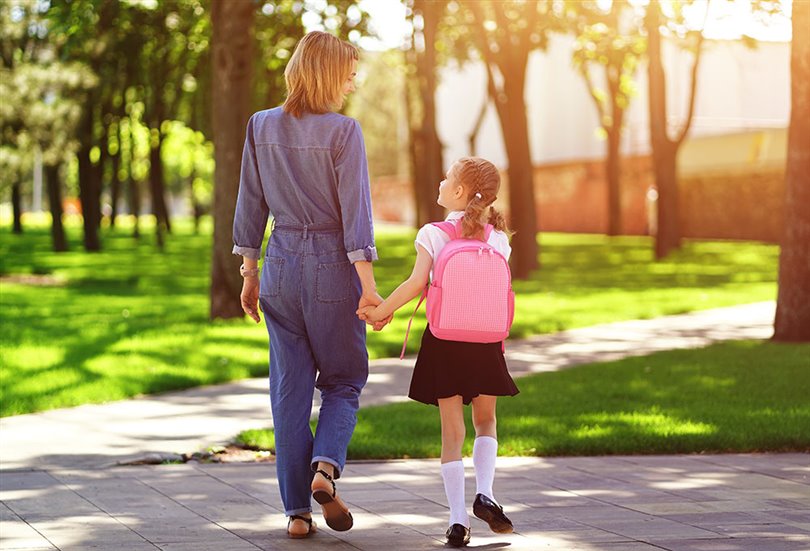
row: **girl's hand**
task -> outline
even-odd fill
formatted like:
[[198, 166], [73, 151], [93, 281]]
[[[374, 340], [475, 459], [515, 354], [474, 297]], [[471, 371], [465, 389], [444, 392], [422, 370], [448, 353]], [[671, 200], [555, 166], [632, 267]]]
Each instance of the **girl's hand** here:
[[240, 296], [240, 300], [242, 308], [248, 316], [250, 316], [256, 323], [260, 323], [260, 318], [258, 312], [258, 305], [260, 285], [259, 284], [259, 277], [245, 277], [243, 280], [243, 286]]

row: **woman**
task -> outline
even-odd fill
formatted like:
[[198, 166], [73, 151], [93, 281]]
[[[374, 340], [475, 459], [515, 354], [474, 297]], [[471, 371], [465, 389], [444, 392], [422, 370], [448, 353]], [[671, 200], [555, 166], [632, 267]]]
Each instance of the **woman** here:
[[[243, 256], [241, 303], [246, 313], [258, 323], [257, 301], [264, 315], [270, 342], [270, 394], [275, 433], [277, 475], [290, 538], [304, 538], [316, 531], [311, 516], [311, 497], [321, 504], [327, 525], [336, 530], [349, 530], [353, 517], [335, 490], [345, 464], [347, 447], [355, 426], [360, 394], [368, 375], [365, 324], [354, 315], [357, 308], [382, 302], [376, 288], [371, 261], [376, 260], [366, 154], [361, 130], [357, 121], [336, 113], [354, 86], [358, 54], [355, 47], [327, 33], [315, 31], [300, 40], [286, 68], [287, 98], [283, 106], [255, 113], [248, 122], [234, 223], [234, 254]], [[314, 387], [322, 394], [317, 430], [313, 436], [309, 425]], [[274, 222], [260, 274], [257, 266], [269, 214], [273, 214]]]

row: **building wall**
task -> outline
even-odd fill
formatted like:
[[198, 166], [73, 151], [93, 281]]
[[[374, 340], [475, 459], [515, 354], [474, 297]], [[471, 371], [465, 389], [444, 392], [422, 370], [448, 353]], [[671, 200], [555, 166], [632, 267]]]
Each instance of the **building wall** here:
[[[690, 133], [692, 137], [731, 134], [754, 130], [786, 128], [789, 120], [790, 66], [790, 44], [786, 42], [759, 42], [754, 50], [738, 40], [706, 40], [699, 70], [695, 113]], [[532, 160], [537, 165], [583, 159], [597, 159], [605, 156], [606, 142], [596, 133], [599, 126], [596, 109], [581, 76], [572, 66], [571, 57], [573, 37], [554, 34], [546, 52], [532, 52], [529, 59], [525, 94]], [[486, 73], [481, 62], [472, 61], [460, 66], [448, 66], [441, 71], [436, 97], [438, 133], [445, 147], [445, 169], [457, 158], [471, 153], [468, 143], [469, 136], [486, 97]], [[664, 48], [664, 63], [667, 79], [667, 100], [671, 134], [679, 129], [687, 112], [692, 55], [665, 41]], [[636, 92], [627, 111], [621, 151], [623, 155], [644, 155], [650, 153], [646, 63], [641, 63], [635, 75]], [[505, 168], [507, 163], [500, 125], [494, 106], [490, 103], [476, 141], [475, 153]], [[594, 70], [594, 83], [599, 84], [604, 79]]]
[[[743, 170], [737, 169], [697, 172], [680, 176], [679, 183], [680, 222], [683, 238], [734, 239], [779, 242], [783, 226], [784, 166], [772, 165]], [[538, 231], [581, 233], [605, 233], [607, 226], [607, 186], [604, 178], [605, 168], [603, 161], [581, 161], [549, 164], [534, 168]], [[653, 185], [652, 161], [649, 155], [623, 158], [621, 187], [622, 233], [626, 235], [649, 235], [655, 216], [655, 204], [649, 200], [649, 192]], [[371, 184], [375, 220], [413, 225], [414, 221], [413, 194], [411, 183], [407, 178], [387, 177], [377, 179]], [[508, 213], [508, 189], [507, 174], [502, 174], [504, 184], [496, 206]]]

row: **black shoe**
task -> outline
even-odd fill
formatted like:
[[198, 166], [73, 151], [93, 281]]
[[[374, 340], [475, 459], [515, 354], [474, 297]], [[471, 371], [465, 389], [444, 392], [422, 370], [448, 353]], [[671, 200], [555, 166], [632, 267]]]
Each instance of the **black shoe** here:
[[450, 546], [457, 547], [466, 546], [470, 540], [470, 529], [460, 524], [456, 523], [449, 527], [446, 533], [447, 542]]
[[513, 533], [513, 524], [505, 515], [502, 507], [483, 494], [477, 494], [473, 506], [474, 515], [480, 519], [488, 523], [491, 530], [496, 533]]

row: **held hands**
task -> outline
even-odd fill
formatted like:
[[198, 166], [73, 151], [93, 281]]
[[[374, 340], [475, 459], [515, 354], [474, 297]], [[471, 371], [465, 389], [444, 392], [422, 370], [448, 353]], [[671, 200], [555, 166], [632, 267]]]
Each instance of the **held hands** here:
[[374, 316], [374, 311], [378, 309], [375, 307], [384, 301], [377, 292], [372, 293], [365, 293], [361, 296], [356, 313], [360, 319], [373, 326], [374, 331], [381, 331], [393, 318], [393, 314], [383, 318], [379, 316]]
[[365, 306], [365, 307], [358, 309], [357, 313], [359, 318], [368, 322], [375, 323], [383, 320], [382, 319], [377, 312], [378, 308], [375, 306]]

